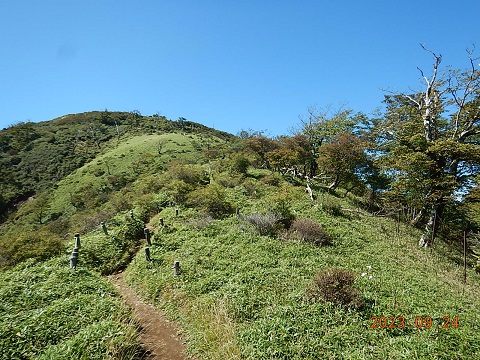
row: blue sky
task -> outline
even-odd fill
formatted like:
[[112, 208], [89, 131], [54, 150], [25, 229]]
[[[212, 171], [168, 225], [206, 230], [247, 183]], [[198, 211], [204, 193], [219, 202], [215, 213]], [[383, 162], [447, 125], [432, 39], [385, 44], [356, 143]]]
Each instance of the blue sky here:
[[308, 107], [344, 106], [368, 114], [380, 106], [386, 87], [397, 92], [420, 87], [418, 66], [428, 72], [433, 64], [432, 57], [419, 47], [420, 42], [443, 56], [443, 66], [468, 67], [465, 49], [477, 44], [480, 57], [479, 26], [480, 2], [476, 0], [457, 1], [317, 0], [61, 0], [5, 0], [0, 2], [0, 129], [20, 121], [45, 121], [67, 114], [96, 110], [140, 111], [144, 116], [158, 113], [174, 120], [180, 117], [235, 134], [242, 129], [266, 130], [268, 135], [286, 134], [299, 123], [299, 116], [306, 116]]

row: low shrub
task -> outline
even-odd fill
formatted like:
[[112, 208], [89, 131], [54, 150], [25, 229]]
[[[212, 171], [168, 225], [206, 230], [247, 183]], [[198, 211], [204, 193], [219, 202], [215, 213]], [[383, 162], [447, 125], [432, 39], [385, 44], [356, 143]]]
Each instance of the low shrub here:
[[137, 211], [139, 219], [144, 222], [147, 223], [151, 217], [159, 213], [163, 210], [163, 204], [160, 199], [153, 194], [145, 194], [138, 197], [134, 205]]
[[251, 162], [248, 158], [248, 157], [243, 154], [239, 153], [241, 154], [236, 154], [232, 156], [232, 158], [230, 162], [230, 167], [232, 172], [245, 175], [251, 163]]
[[201, 230], [206, 228], [214, 222], [214, 221], [213, 217], [208, 214], [203, 214], [203, 215], [193, 219], [189, 221], [189, 224], [198, 230]]
[[233, 188], [242, 184], [243, 179], [243, 175], [234, 173], [225, 173], [227, 172], [216, 175], [215, 176], [215, 181], [222, 186], [226, 188]]
[[169, 200], [177, 204], [183, 204], [186, 202], [190, 192], [193, 191], [194, 187], [193, 185], [189, 184], [182, 180], [172, 180], [165, 185], [166, 194], [168, 194]]
[[94, 235], [94, 239], [89, 239], [83, 243], [80, 253], [79, 265], [86, 264], [90, 269], [94, 269], [98, 271], [103, 275], [111, 274], [126, 267], [138, 250], [144, 235], [144, 223], [138, 219], [127, 215], [116, 235], [108, 235], [100, 234]]
[[249, 178], [244, 181], [242, 185], [244, 190], [245, 195], [246, 195], [252, 198], [256, 198], [259, 197], [259, 193], [257, 187], [256, 181], [253, 181], [255, 180]]
[[168, 171], [163, 176], [170, 180], [175, 180], [182, 181], [190, 185], [194, 185], [194, 186], [199, 184], [204, 185], [209, 183], [209, 177], [207, 173], [202, 167], [198, 165], [188, 164], [182, 164], [178, 161], [172, 161], [168, 167]]
[[291, 208], [291, 198], [286, 191], [282, 191], [272, 198], [274, 204], [272, 208], [274, 214], [275, 214], [279, 217], [279, 221], [285, 229], [289, 229], [294, 221], [295, 219], [295, 215]]
[[322, 204], [322, 210], [326, 213], [333, 216], [343, 216], [344, 214], [340, 205], [340, 204], [332, 202], [328, 203], [326, 203]]
[[280, 185], [283, 180], [282, 176], [279, 174], [273, 172], [271, 173], [266, 175], [261, 179], [261, 183], [272, 186], [277, 187]]
[[101, 223], [106, 221], [113, 217], [113, 213], [108, 211], [84, 210], [86, 211], [79, 212], [70, 217], [70, 228], [71, 232], [80, 233], [87, 233], [94, 230], [98, 228]]
[[258, 234], [268, 236], [275, 236], [283, 227], [280, 222], [281, 218], [278, 214], [272, 213], [263, 214], [259, 213], [255, 213], [243, 216], [242, 219], [248, 223], [253, 226], [254, 229]]
[[1, 259], [0, 267], [4, 266], [7, 267], [15, 265], [30, 258], [38, 260], [44, 260], [60, 254], [63, 252], [63, 241], [58, 234], [55, 234], [45, 229], [35, 231], [23, 232], [19, 234], [11, 233], [5, 234], [0, 241], [0, 255]]
[[216, 184], [211, 184], [205, 187], [194, 190], [190, 195], [189, 193], [188, 204], [197, 208], [214, 218], [220, 218], [228, 214], [232, 214], [234, 208], [232, 204], [226, 200], [226, 194], [224, 188]]
[[317, 273], [314, 279], [312, 287], [309, 290], [309, 297], [312, 299], [317, 299], [325, 303], [332, 303], [337, 306], [359, 309], [364, 306], [364, 300], [359, 291], [353, 286], [356, 276], [353, 272], [337, 268], [328, 268]]
[[323, 229], [321, 225], [310, 219], [298, 219], [292, 222], [289, 232], [289, 237], [308, 242], [314, 244], [318, 246], [326, 245], [331, 243], [331, 238], [329, 234]]

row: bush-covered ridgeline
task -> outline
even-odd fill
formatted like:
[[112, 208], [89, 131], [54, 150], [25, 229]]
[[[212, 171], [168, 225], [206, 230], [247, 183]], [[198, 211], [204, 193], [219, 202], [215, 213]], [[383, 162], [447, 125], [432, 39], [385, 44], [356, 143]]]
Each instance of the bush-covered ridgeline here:
[[[7, 212], [15, 209], [15, 205], [41, 192], [52, 189], [56, 183], [120, 142], [132, 136], [145, 133], [156, 134], [169, 133], [174, 131], [208, 135], [214, 131], [200, 124], [194, 123], [182, 118], [176, 121], [167, 120], [164, 116], [156, 114], [152, 116], [142, 116], [138, 111], [126, 112], [113, 112], [106, 110], [101, 112], [97, 111], [77, 114], [66, 115], [53, 120], [39, 123], [21, 122], [0, 131], [0, 172], [2, 180], [0, 184], [0, 221], [4, 219]], [[215, 130], [215, 136], [225, 139], [232, 139], [232, 135]], [[159, 142], [158, 150], [160, 153], [162, 146]]]
[[[126, 269], [128, 281], [144, 296], [180, 323], [191, 354], [207, 359], [314, 359], [323, 357], [356, 359], [393, 358], [454, 358], [466, 355], [478, 356], [478, 304], [479, 278], [472, 268], [475, 258], [468, 256], [467, 281], [464, 285], [461, 254], [456, 247], [439, 240], [429, 253], [415, 246], [419, 231], [404, 223], [402, 217], [386, 215], [373, 200], [368, 191], [364, 197], [358, 190], [331, 189], [319, 180], [266, 168], [249, 145], [254, 139], [248, 137], [228, 146], [220, 137], [175, 132], [158, 134], [141, 134], [124, 139], [57, 183], [53, 190], [26, 203], [2, 225], [0, 242], [4, 266], [19, 263], [15, 268], [3, 271], [6, 292], [13, 294], [36, 292], [17, 273], [21, 271], [34, 280], [30, 267], [48, 275], [50, 263], [61, 275], [60, 285], [68, 287], [88, 276], [92, 292], [82, 291], [90, 303], [102, 304], [106, 300], [100, 275]], [[113, 352], [126, 353], [125, 358], [135, 357], [134, 333], [117, 330], [131, 338], [123, 351], [108, 341], [122, 338], [104, 332], [123, 326], [124, 319], [114, 325], [92, 320], [95, 325], [82, 324], [81, 328], [56, 313], [38, 323], [26, 343], [10, 325], [9, 317], [27, 318], [32, 304], [5, 307], [0, 330], [20, 354], [59, 358], [75, 350], [84, 339], [101, 354]], [[82, 245], [76, 272], [68, 268], [68, 256], [73, 246], [72, 239], [75, 232], [80, 232]], [[65, 339], [56, 344], [42, 337], [53, 325], [66, 321]], [[146, 225], [152, 234], [151, 263], [145, 260], [143, 229]], [[52, 306], [75, 299], [66, 290]], [[173, 261], [180, 261], [181, 276], [173, 276]], [[38, 277], [47, 292], [51, 281]], [[36, 265], [30, 260], [22, 264], [28, 256], [38, 259]], [[29, 343], [38, 344], [34, 353]], [[99, 225], [105, 223], [106, 233]]]

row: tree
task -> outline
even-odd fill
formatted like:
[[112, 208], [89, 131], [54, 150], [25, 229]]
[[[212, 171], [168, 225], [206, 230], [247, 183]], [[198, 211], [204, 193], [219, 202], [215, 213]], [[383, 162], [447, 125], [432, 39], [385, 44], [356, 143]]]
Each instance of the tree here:
[[330, 108], [319, 110], [315, 108], [308, 108], [308, 119], [305, 120], [301, 119], [300, 129], [299, 134], [305, 135], [310, 143], [310, 148], [308, 160], [309, 174], [310, 177], [315, 176], [318, 168], [317, 160], [321, 146], [327, 141], [335, 136], [340, 134], [354, 131], [356, 125], [363, 120], [364, 115], [360, 113], [354, 114], [352, 110], [340, 108], [340, 109], [332, 112]]
[[270, 164], [267, 157], [268, 153], [278, 148], [279, 145], [278, 142], [263, 135], [254, 136], [242, 139], [244, 147], [246, 152], [250, 152], [254, 154], [257, 158], [257, 165], [263, 167], [270, 169]]
[[454, 206], [459, 196], [467, 194], [475, 184], [474, 180], [480, 169], [480, 72], [475, 68], [473, 54], [467, 50], [470, 66], [467, 70], [458, 70], [448, 69], [440, 74], [439, 67], [443, 57], [423, 47], [427, 51], [433, 56], [434, 61], [430, 77], [419, 69], [424, 85], [424, 90], [411, 94], [395, 94], [384, 97], [387, 108], [383, 121], [376, 127], [380, 134], [379, 148], [383, 153], [382, 162], [385, 168], [393, 177], [391, 192], [416, 209], [416, 216], [411, 220], [414, 225], [425, 224], [425, 229], [419, 241], [420, 246], [429, 247], [434, 238], [446, 207]]
[[361, 181], [360, 174], [361, 170], [367, 166], [367, 158], [364, 145], [360, 138], [351, 133], [344, 133], [335, 136], [327, 143], [320, 148], [320, 153], [317, 162], [321, 170], [330, 177], [332, 181], [328, 188], [333, 191], [341, 184], [348, 186], [350, 190], [360, 185]]

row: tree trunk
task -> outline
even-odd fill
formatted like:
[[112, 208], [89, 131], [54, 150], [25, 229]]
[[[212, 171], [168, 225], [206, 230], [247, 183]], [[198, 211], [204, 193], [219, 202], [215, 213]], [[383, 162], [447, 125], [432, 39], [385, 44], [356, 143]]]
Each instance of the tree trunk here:
[[425, 229], [419, 241], [419, 246], [426, 248], [431, 246], [436, 236], [437, 231], [439, 226], [439, 219], [441, 218], [445, 205], [443, 204], [437, 204], [432, 207], [431, 211], [426, 226], [425, 224]]
[[434, 226], [436, 218], [436, 211], [435, 207], [434, 207], [431, 212], [427, 223], [425, 227], [425, 229], [419, 241], [419, 246], [422, 247], [429, 247], [433, 239], [434, 235]]
[[332, 191], [336, 190], [336, 189], [339, 184], [339, 182], [340, 178], [338, 174], [336, 174], [333, 183], [328, 186], [328, 190]]

